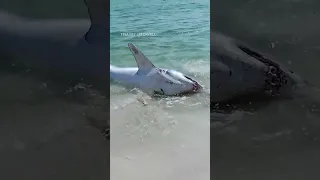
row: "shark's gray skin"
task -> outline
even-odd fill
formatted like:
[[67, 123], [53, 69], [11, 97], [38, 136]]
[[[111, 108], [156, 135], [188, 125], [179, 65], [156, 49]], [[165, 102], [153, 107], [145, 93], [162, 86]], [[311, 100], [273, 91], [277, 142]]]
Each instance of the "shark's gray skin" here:
[[[102, 22], [99, 18], [93, 19], [97, 13], [89, 14], [91, 19], [62, 19], [46, 20], [26, 18], [20, 17], [5, 11], [0, 11], [0, 61], [1, 67], [13, 65], [17, 67], [25, 67], [36, 71], [40, 71], [46, 73], [51, 73], [75, 80], [84, 80], [93, 85], [104, 87], [108, 87], [109, 75], [108, 68], [109, 62], [109, 41], [106, 34], [108, 28]], [[86, 3], [93, 6], [91, 1]], [[90, 5], [88, 8], [90, 13]]]
[[221, 102], [227, 102], [235, 98], [248, 95], [255, 94], [259, 96], [286, 97], [291, 97], [295, 94], [295, 89], [307, 86], [308, 83], [292, 71], [274, 61], [245, 44], [239, 41], [218, 32], [211, 32], [211, 48], [210, 52], [211, 56], [210, 67], [211, 65], [210, 86], [211, 91], [210, 96], [212, 103]]

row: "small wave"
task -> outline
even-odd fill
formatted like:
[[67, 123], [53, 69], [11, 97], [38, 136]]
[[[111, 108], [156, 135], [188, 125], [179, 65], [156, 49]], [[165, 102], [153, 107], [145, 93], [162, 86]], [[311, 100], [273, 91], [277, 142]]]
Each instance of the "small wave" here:
[[205, 76], [210, 74], [210, 62], [208, 60], [198, 59], [200, 60], [189, 61], [185, 63], [184, 63], [183, 67], [186, 71], [187, 70], [192, 73], [199, 74]]

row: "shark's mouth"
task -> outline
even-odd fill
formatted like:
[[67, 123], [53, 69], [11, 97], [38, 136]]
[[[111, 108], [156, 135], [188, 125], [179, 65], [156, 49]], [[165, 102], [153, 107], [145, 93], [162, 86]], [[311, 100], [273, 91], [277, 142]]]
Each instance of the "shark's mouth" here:
[[202, 86], [197, 82], [191, 78], [185, 75], [183, 76], [193, 82], [193, 85], [192, 92], [197, 92], [202, 89]]
[[196, 82], [194, 81], [193, 87], [192, 91], [196, 92], [200, 90], [201, 89], [201, 85], [200, 85]]
[[267, 66], [267, 70], [265, 74], [267, 79], [265, 81], [265, 85], [264, 90], [267, 94], [274, 95], [278, 93], [282, 87], [288, 83], [288, 77], [285, 72], [281, 70], [280, 66], [276, 63], [272, 61], [260, 54], [242, 45], [237, 44], [238, 48], [240, 49], [247, 54], [252, 57], [263, 63]]

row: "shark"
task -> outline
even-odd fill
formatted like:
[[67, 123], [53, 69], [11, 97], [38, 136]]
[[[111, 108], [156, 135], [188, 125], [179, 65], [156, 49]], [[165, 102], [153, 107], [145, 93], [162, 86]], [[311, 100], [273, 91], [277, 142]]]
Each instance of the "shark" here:
[[118, 67], [110, 64], [110, 78], [115, 81], [138, 88], [147, 93], [153, 95], [167, 95], [169, 96], [182, 94], [187, 93], [193, 93], [200, 92], [203, 88], [203, 86], [195, 80], [188, 76], [180, 72], [175, 70], [156, 67], [136, 46], [129, 42], [128, 46], [137, 63], [137, 67]]

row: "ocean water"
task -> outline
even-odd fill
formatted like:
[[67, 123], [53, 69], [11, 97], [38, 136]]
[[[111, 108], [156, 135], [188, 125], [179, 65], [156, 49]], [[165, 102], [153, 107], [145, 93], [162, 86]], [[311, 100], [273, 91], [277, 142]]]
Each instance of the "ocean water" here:
[[[157, 0], [145, 1], [141, 0], [112, 0], [110, 10], [110, 52], [111, 64], [126, 67], [136, 67], [136, 62], [127, 46], [128, 43], [133, 43], [158, 67], [173, 69], [180, 71], [192, 77], [205, 86], [204, 92], [190, 96], [170, 97], [159, 99], [152, 98], [142, 93], [138, 90], [129, 90], [116, 84], [110, 83], [110, 93], [111, 153], [111, 179], [135, 179], [139, 180], [146, 179], [209, 179], [210, 160], [209, 149], [210, 124], [209, 119], [209, 98], [210, 86], [209, 82], [210, 30], [210, 0], [161, 1]], [[141, 101], [145, 101], [147, 105], [142, 104]]]

